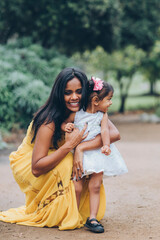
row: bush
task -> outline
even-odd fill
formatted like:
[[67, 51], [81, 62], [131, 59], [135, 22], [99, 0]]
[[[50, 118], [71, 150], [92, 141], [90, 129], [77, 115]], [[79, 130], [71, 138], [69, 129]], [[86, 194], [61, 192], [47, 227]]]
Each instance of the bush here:
[[160, 116], [160, 105], [158, 106], [157, 107], [155, 113], [159, 118]]
[[16, 116], [14, 106], [14, 102], [13, 93], [10, 91], [5, 82], [2, 81], [0, 84], [1, 85], [0, 90], [0, 123], [1, 127], [8, 128], [6, 129], [11, 129], [13, 124], [16, 120]]
[[0, 113], [0, 126], [6, 129], [10, 130], [15, 124], [24, 127], [26, 127], [33, 117], [33, 113], [37, 111], [40, 106], [45, 103], [45, 102], [48, 97], [55, 78], [60, 71], [65, 67], [73, 65], [71, 60], [66, 57], [53, 48], [51, 49], [45, 49], [41, 46], [37, 44], [32, 44], [31, 39], [29, 38], [22, 38], [24, 39], [14, 40], [10, 41], [7, 45], [0, 45]]
[[17, 115], [21, 117], [21, 127], [25, 127], [27, 126], [29, 121], [32, 119], [33, 115], [33, 113], [37, 111], [39, 107], [45, 103], [48, 97], [50, 92], [50, 88], [45, 85], [42, 81], [38, 80], [34, 80], [33, 82], [28, 83], [25, 87], [25, 88], [20, 87], [16, 88], [14, 92], [16, 105], [16, 109]]

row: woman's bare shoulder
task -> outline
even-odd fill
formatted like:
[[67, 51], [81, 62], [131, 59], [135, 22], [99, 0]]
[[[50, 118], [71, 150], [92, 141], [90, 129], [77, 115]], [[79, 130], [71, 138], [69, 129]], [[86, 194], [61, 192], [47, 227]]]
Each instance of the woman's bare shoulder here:
[[39, 156], [39, 154], [42, 158], [42, 156], [47, 154], [48, 153], [48, 149], [49, 149], [52, 143], [52, 139], [54, 134], [55, 125], [54, 122], [53, 123], [45, 124], [45, 123], [41, 125], [39, 129], [38, 130], [35, 140], [34, 151], [35, 154]]
[[53, 133], [55, 129], [55, 123], [53, 122], [50, 123], [45, 123], [41, 126], [43, 129], [47, 128], [51, 130]]
[[51, 140], [54, 134], [55, 129], [55, 125], [54, 122], [53, 122], [46, 124], [47, 123], [42, 124], [38, 130], [36, 138], [36, 140], [44, 142], [44, 141], [47, 142], [51, 142]]

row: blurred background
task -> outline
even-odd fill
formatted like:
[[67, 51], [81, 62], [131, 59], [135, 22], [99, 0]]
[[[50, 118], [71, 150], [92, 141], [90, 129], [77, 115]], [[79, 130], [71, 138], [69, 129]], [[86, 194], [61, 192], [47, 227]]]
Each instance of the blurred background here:
[[70, 66], [78, 67], [85, 71], [89, 79], [93, 75], [111, 83], [115, 90], [110, 115], [129, 114], [141, 114], [142, 121], [147, 121], [160, 122], [160, 1], [156, 0], [136, 0], [132, 1], [124, 0], [83, 0], [79, 1], [69, 0], [66, 1], [62, 0], [0, 0], [0, 148], [5, 147], [5, 142], [1, 139], [6, 139], [11, 133], [23, 131], [26, 129], [32, 118], [34, 113], [47, 99], [54, 81], [58, 73], [64, 68]]

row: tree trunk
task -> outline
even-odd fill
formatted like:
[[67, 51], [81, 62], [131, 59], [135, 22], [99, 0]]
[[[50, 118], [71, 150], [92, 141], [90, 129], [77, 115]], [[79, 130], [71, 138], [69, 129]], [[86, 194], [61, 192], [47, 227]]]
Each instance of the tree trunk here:
[[154, 95], [154, 82], [152, 81], [150, 81], [150, 93], [149, 91], [150, 95]]
[[119, 110], [120, 113], [124, 113], [125, 109], [125, 103], [127, 96], [126, 95], [122, 95], [121, 98], [121, 104]]

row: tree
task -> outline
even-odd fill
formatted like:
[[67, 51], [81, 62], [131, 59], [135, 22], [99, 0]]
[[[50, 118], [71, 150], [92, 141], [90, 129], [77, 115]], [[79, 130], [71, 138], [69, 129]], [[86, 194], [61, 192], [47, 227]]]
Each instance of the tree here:
[[149, 95], [158, 95], [158, 93], [156, 91], [156, 83], [159, 79], [160, 81], [160, 41], [156, 41], [156, 43], [155, 44], [147, 54], [146, 58], [143, 61], [142, 66], [142, 70], [145, 75], [146, 75], [147, 79], [150, 83], [150, 90]]
[[121, 26], [121, 46], [124, 47], [129, 44], [134, 44], [137, 48], [141, 48], [145, 51], [149, 51], [152, 46], [153, 46], [155, 41], [159, 39], [160, 17], [160, 2], [157, 0], [136, 0], [132, 1], [124, 0], [120, 0], [122, 9]]
[[63, 53], [71, 54], [78, 51], [82, 52], [88, 49], [92, 50], [96, 48], [96, 46], [102, 46], [105, 51], [110, 52], [125, 46], [132, 44], [147, 51], [159, 37], [160, 15], [160, 4], [158, 0], [136, 0], [132, 1], [124, 0], [80, 0], [82, 1], [69, 0], [65, 1], [61, 0], [34, 0], [0, 0], [0, 43], [6, 43], [8, 39], [16, 35], [17, 37], [30, 36], [36, 42], [41, 43], [44, 47], [49, 48], [54, 45]]
[[103, 45], [107, 52], [113, 48], [114, 44], [113, 38], [114, 26], [118, 25], [118, 13], [119, 9], [118, 4], [111, 0], [98, 0], [94, 1], [86, 0], [77, 1], [71, 0], [66, 1], [60, 0], [59, 1], [55, 0], [52, 1], [48, 0], [34, 0], [36, 1], [28, 0], [1, 0], [0, 5], [0, 18], [1, 22], [0, 29], [0, 39], [1, 43], [6, 43], [9, 38], [16, 34], [20, 37], [25, 36], [31, 36], [34, 42], [40, 42], [45, 47], [57, 46], [62, 51], [70, 54], [76, 51], [80, 51], [82, 52], [86, 49], [94, 49], [98, 44]]
[[83, 55], [77, 54], [74, 57], [75, 61], [82, 61], [84, 66], [85, 66], [85, 71], [89, 72], [89, 74], [93, 74], [95, 70], [95, 72], [99, 72], [99, 76], [103, 78], [104, 79], [108, 79], [108, 74], [112, 75], [112, 76], [117, 82], [119, 87], [120, 101], [121, 101], [119, 111], [120, 113], [124, 113], [126, 100], [128, 96], [129, 89], [133, 79], [135, 73], [140, 70], [142, 62], [145, 56], [145, 52], [141, 49], [137, 49], [135, 46], [131, 45], [124, 48], [125, 49], [115, 51], [111, 54], [106, 53], [103, 48], [99, 47], [98, 47], [93, 51], [92, 52], [86, 51]]
[[130, 87], [133, 79], [133, 77], [137, 71], [139, 71], [141, 64], [142, 61], [145, 56], [145, 54], [143, 50], [135, 48], [133, 45], [129, 45], [131, 46], [128, 46], [122, 50], [117, 51], [113, 52], [113, 54], [108, 57], [107, 61], [107, 65], [105, 68], [105, 61], [104, 64], [104, 69], [115, 72], [115, 79], [118, 83], [120, 92], [120, 96], [121, 102], [119, 110], [120, 113], [124, 113], [125, 109], [125, 103], [128, 96], [129, 90]]

